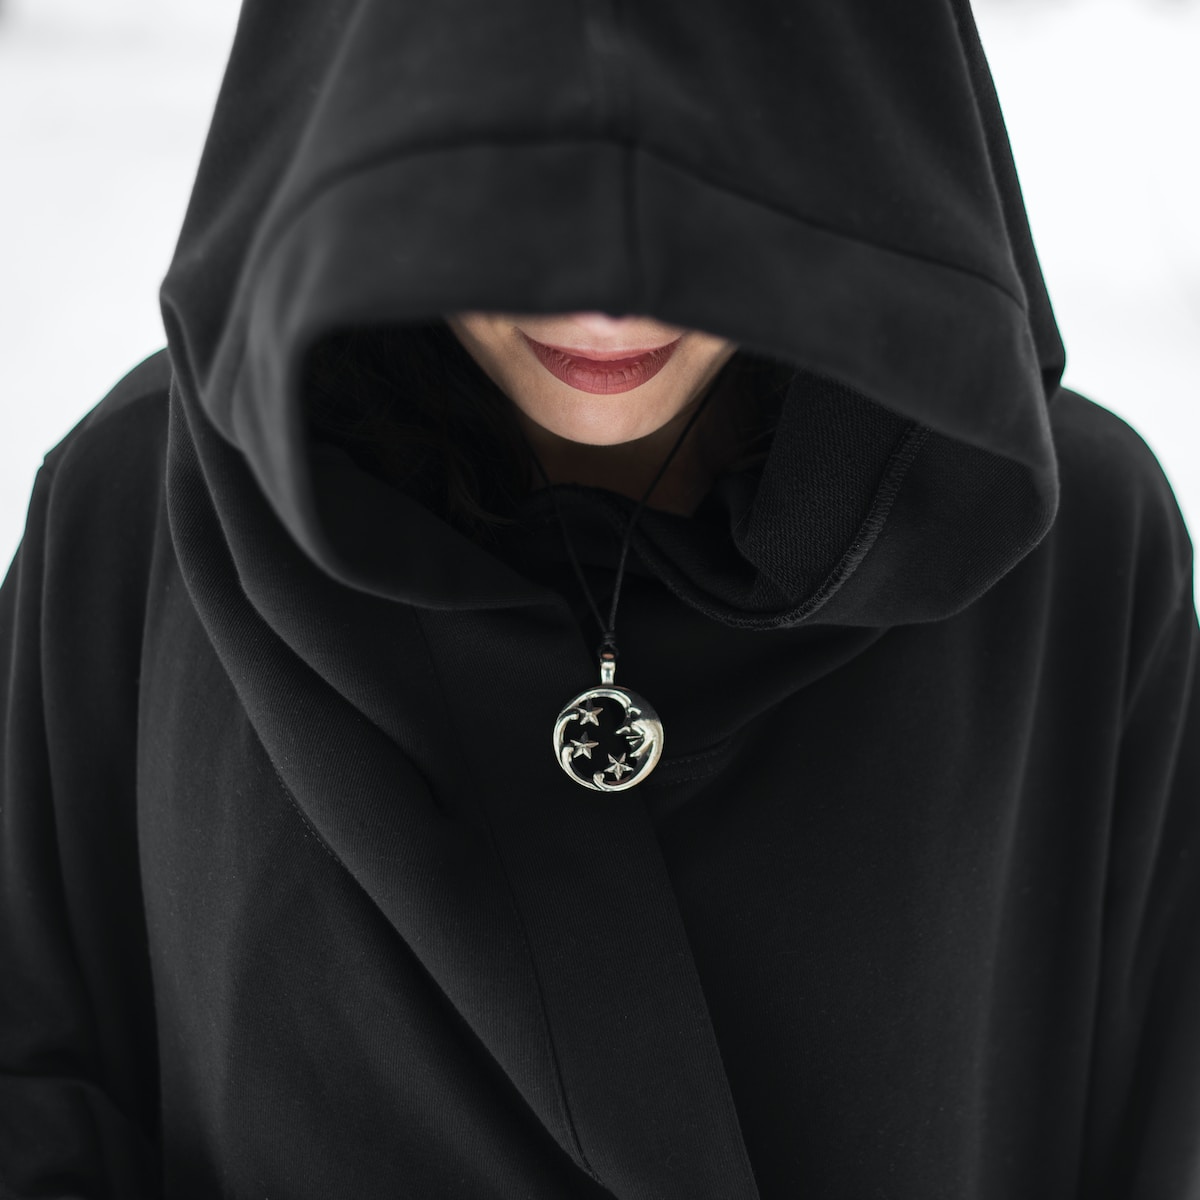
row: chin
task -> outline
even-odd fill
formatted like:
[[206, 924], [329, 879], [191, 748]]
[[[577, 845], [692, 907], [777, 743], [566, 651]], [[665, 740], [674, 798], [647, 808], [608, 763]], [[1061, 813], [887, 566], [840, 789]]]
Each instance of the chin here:
[[602, 424], [559, 419], [538, 422], [561, 438], [584, 444], [599, 446], [617, 445], [636, 440], [654, 431], [656, 425], [644, 426], [643, 422], [632, 420], [626, 422]]

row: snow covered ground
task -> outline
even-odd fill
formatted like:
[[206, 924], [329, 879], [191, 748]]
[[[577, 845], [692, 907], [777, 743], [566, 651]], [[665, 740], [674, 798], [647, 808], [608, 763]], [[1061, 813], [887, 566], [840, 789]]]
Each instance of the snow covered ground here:
[[[0, 4], [0, 570], [8, 563], [19, 538], [33, 475], [42, 455], [132, 366], [164, 343], [156, 295], [177, 237], [237, 14], [236, 0], [9, 0]], [[1066, 383], [1128, 419], [1154, 450], [1171, 480], [1194, 535], [1200, 530], [1200, 186], [1196, 128], [1200, 110], [1200, 0], [977, 0], [977, 16], [1011, 134], [1036, 242], [1068, 351]]]

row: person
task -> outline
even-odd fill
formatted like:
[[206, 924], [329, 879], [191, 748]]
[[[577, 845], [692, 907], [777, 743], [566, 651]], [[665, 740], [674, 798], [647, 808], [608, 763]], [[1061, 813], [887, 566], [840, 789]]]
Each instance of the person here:
[[990, 76], [967, 0], [915, 4], [436, 4], [246, 0], [186, 218], [160, 293], [166, 338], [45, 457], [0, 602], [3, 752], [0, 1028], [0, 1188], [7, 1196], [735, 1199], [832, 1196], [1161, 1200], [1200, 1193], [1200, 720], [1192, 541], [1164, 471], [1133, 426], [1062, 383], [1065, 359]]

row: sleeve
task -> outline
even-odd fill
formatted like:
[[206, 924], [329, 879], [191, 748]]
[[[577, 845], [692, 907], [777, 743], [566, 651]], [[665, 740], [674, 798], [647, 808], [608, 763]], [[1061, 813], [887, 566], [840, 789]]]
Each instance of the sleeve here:
[[1085, 1134], [1085, 1160], [1081, 1196], [1101, 1200], [1179, 1200], [1200, 1197], [1200, 637], [1190, 564], [1175, 599], [1146, 641], [1149, 649], [1131, 671], [1117, 757], [1116, 791], [1102, 929], [1101, 972]]
[[[101, 844], [84, 856], [84, 840], [95, 840], [95, 826], [82, 837], [75, 816], [96, 797], [70, 794], [75, 787], [61, 787], [48, 732], [44, 672], [46, 645], [58, 636], [47, 627], [45, 598], [47, 514], [51, 506], [51, 470], [44, 465], [36, 478], [23, 539], [0, 589], [0, 1193], [4, 1198], [139, 1198], [154, 1195], [158, 1170], [152, 1130], [148, 1128], [144, 1086], [149, 1062], [128, 1031], [148, 1019], [132, 996], [146, 994], [139, 979], [129, 979], [123, 960], [93, 935], [93, 930], [124, 914], [111, 906], [103, 867], [80, 867], [80, 862], [115, 862]], [[74, 745], [69, 752], [85, 764], [91, 747]]]

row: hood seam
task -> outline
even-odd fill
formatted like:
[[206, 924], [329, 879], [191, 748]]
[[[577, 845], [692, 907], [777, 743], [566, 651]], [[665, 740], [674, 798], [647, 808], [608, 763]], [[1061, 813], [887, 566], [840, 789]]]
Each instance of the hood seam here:
[[[783, 612], [769, 611], [747, 617], [721, 613], [707, 603], [698, 603], [685, 576], [678, 572], [672, 562], [660, 554], [657, 544], [640, 529], [635, 529], [631, 539], [632, 547], [677, 597], [712, 619], [740, 628], [767, 631], [796, 625], [817, 613], [853, 575], [875, 545], [906, 476], [917, 456], [933, 430], [917, 421], [911, 421], [897, 441], [874, 493], [870, 509], [858, 528], [850, 545], [817, 589], [800, 604]], [[601, 508], [618, 528], [625, 518], [611, 501], [600, 499]], [[759, 570], [769, 575], [760, 565]]]

